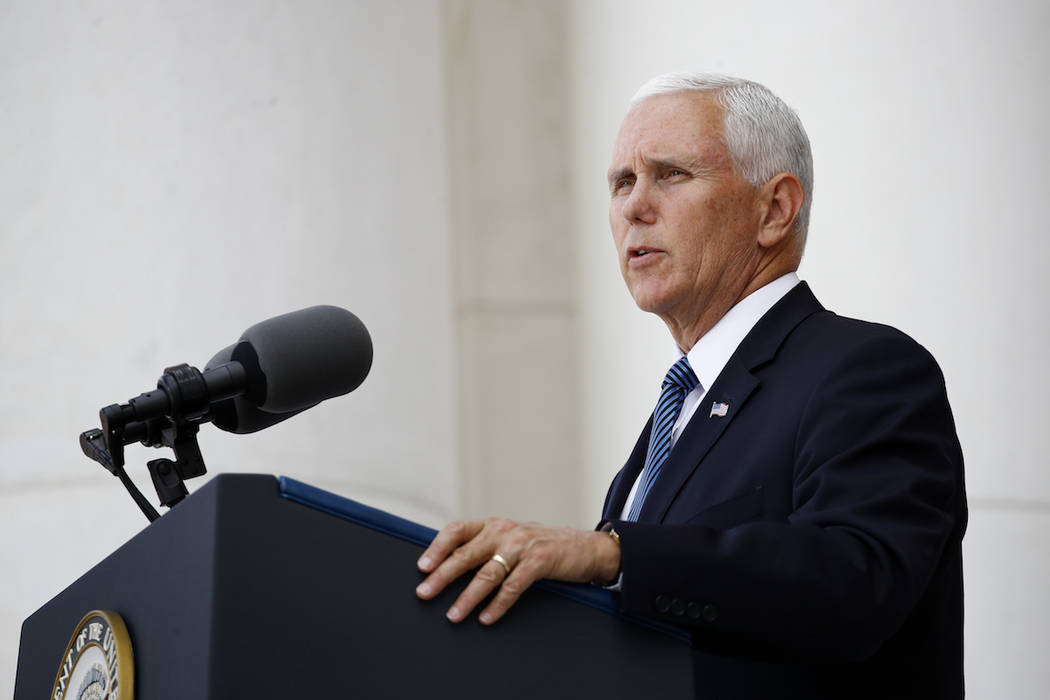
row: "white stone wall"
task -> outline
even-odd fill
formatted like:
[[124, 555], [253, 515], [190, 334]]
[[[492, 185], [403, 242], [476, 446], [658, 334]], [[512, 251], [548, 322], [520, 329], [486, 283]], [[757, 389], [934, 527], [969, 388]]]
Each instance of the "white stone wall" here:
[[451, 226], [455, 241], [454, 267], [461, 453], [462, 515], [491, 515], [591, 527], [598, 515], [579, 511], [581, 493], [579, 379], [577, 368], [578, 326], [575, 244], [571, 220], [569, 138], [571, 124], [566, 115], [569, 85], [567, 6], [559, 0], [520, 2], [512, 0], [457, 0], [446, 4]]

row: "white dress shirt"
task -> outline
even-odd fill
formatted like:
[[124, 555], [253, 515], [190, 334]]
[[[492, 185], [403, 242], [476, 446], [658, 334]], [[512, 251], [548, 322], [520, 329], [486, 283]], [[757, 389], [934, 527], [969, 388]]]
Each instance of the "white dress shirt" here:
[[[775, 304], [801, 281], [795, 272], [791, 272], [758, 289], [733, 306], [687, 353], [688, 360], [699, 381], [698, 385], [684, 397], [682, 410], [672, 430], [672, 449], [685, 427], [698, 409], [707, 393], [738, 346], [757, 323]], [[636, 495], [642, 475], [641, 471], [633, 484], [619, 519], [626, 519]], [[669, 367], [683, 356], [676, 344], [674, 358]]]

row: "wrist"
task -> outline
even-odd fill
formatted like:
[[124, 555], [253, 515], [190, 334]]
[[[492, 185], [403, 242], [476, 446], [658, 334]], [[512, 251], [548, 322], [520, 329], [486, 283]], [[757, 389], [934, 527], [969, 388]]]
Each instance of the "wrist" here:
[[620, 536], [613, 527], [593, 533], [597, 546], [596, 570], [593, 582], [599, 585], [606, 586], [615, 583], [620, 576], [621, 562]]

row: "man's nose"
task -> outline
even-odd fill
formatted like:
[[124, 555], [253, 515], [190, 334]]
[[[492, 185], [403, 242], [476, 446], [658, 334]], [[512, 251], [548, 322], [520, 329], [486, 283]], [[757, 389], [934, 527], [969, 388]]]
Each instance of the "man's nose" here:
[[634, 184], [624, 204], [622, 211], [624, 218], [633, 223], [643, 223], [650, 224], [655, 222], [655, 211], [653, 197], [653, 193], [649, 184], [640, 178]]

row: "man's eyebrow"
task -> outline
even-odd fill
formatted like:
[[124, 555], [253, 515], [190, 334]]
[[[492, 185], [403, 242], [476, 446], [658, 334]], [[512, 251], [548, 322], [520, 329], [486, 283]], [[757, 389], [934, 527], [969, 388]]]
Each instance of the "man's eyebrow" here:
[[635, 175], [633, 169], [629, 167], [624, 167], [609, 172], [608, 179], [609, 184], [611, 185], [619, 181], [624, 178]]
[[714, 164], [699, 158], [682, 158], [678, 159], [656, 158], [648, 159], [647, 165], [657, 170], [679, 169], [686, 170], [692, 173], [712, 172], [718, 169]]
[[[645, 168], [657, 170], [680, 169], [685, 170], [695, 175], [699, 174], [716, 172], [720, 169], [717, 164], [701, 158], [687, 158], [677, 159], [660, 157], [658, 158], [647, 158], [644, 163]], [[610, 171], [608, 181], [611, 186], [623, 178], [635, 176], [634, 168], [630, 167], [624, 167]]]

